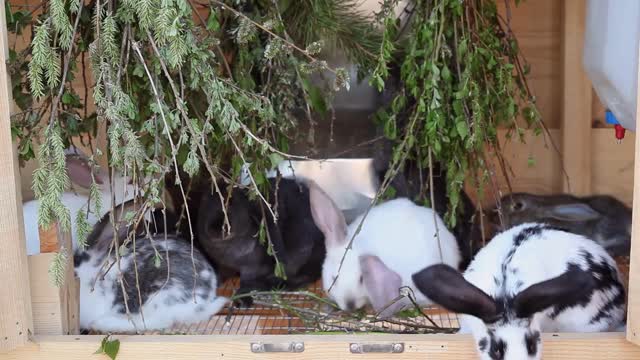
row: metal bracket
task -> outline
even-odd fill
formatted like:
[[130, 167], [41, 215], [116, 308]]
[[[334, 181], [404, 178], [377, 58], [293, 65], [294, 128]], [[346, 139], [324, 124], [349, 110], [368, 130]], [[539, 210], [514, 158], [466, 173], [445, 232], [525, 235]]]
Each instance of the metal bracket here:
[[351, 353], [359, 354], [370, 353], [404, 353], [404, 343], [397, 343], [375, 344], [369, 344], [351, 343], [349, 347]]
[[250, 344], [251, 352], [256, 353], [270, 353], [279, 352], [300, 353], [304, 351], [304, 342], [276, 343], [266, 343], [258, 342]]

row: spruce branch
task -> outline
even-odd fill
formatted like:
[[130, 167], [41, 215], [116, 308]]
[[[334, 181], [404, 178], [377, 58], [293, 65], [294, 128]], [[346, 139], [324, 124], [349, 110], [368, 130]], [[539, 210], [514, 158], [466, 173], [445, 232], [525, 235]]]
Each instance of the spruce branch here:
[[[216, 4], [220, 6], [222, 10], [227, 10], [231, 12], [236, 16], [240, 18], [267, 33], [273, 37], [276, 38], [285, 43], [290, 47], [294, 49], [304, 57], [305, 57], [311, 62], [317, 62], [318, 60], [314, 57], [310, 55], [307, 51], [299, 47], [292, 42], [278, 35], [266, 27], [253, 20], [241, 12], [229, 6], [221, 1], [217, 0], [210, 0], [211, 2]], [[327, 66], [324, 67], [324, 69], [336, 75], [336, 69]]]

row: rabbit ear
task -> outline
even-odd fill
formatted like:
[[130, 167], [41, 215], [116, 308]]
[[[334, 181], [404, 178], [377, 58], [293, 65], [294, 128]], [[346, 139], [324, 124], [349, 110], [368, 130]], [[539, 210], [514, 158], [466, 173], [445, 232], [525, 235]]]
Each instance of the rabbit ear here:
[[88, 160], [85, 156], [69, 152], [66, 155], [65, 160], [69, 177], [72, 182], [80, 186], [85, 188], [89, 188], [92, 182], [91, 177], [91, 168]]
[[342, 212], [328, 195], [313, 181], [308, 181], [310, 204], [311, 211], [314, 222], [325, 236], [325, 242], [327, 247], [336, 247], [344, 244], [346, 240], [347, 228], [345, 218]]
[[368, 293], [372, 306], [376, 312], [381, 312], [378, 316], [383, 318], [392, 315], [406, 304], [400, 301], [391, 304], [399, 295], [399, 290], [402, 285], [402, 279], [397, 273], [386, 266], [379, 257], [371, 255], [360, 255], [359, 260], [363, 278], [363, 282]]
[[595, 280], [592, 275], [575, 265], [570, 265], [569, 270], [563, 274], [554, 278], [530, 286], [521, 292], [514, 298], [513, 305], [517, 317], [522, 318], [528, 318], [552, 306], [557, 306], [562, 308], [570, 306], [583, 299], [588, 299], [595, 286]]
[[444, 264], [440, 264], [430, 266], [413, 275], [412, 278], [417, 287], [423, 294], [434, 302], [453, 312], [471, 315], [479, 318], [486, 323], [490, 323], [495, 322], [500, 314], [498, 307], [494, 299], [477, 287], [466, 280], [460, 272], [449, 266]]
[[549, 210], [548, 215], [553, 218], [557, 220], [566, 221], [585, 221], [594, 220], [600, 218], [602, 215], [598, 212], [588, 205], [583, 203], [572, 203], [568, 204], [556, 205]]

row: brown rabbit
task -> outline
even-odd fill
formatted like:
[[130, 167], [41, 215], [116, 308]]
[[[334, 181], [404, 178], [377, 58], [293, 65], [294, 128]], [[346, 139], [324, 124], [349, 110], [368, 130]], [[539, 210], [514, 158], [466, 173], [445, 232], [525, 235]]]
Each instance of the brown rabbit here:
[[628, 256], [630, 251], [631, 221], [631, 209], [614, 197], [606, 195], [598, 195], [579, 198], [568, 194], [546, 195], [536, 195], [525, 193], [515, 193], [502, 197], [500, 204], [502, 223], [496, 206], [491, 213], [490, 220], [497, 229], [504, 230], [525, 222], [542, 222], [592, 239], [601, 245], [613, 256]]

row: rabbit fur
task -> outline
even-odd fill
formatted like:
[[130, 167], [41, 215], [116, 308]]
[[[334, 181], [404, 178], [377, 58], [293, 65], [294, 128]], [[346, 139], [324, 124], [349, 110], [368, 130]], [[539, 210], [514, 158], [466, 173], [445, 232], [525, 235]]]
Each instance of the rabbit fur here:
[[[190, 243], [172, 234], [156, 234], [151, 236], [155, 249], [149, 238], [136, 234], [135, 258], [138, 275], [137, 280], [134, 265], [134, 253], [131, 244], [127, 251], [120, 256], [120, 264], [131, 321], [127, 317], [124, 299], [125, 295], [118, 279], [118, 266], [113, 251], [109, 253], [109, 247], [114, 237], [114, 227], [110, 221], [110, 217], [107, 213], [96, 225], [88, 240], [89, 246], [86, 250], [77, 249], [74, 256], [75, 272], [80, 281], [80, 325], [82, 329], [103, 332], [138, 332], [142, 330], [167, 330], [176, 323], [193, 323], [207, 320], [223, 308], [229, 299], [216, 295], [217, 285], [217, 278], [215, 270], [198, 250], [194, 248], [192, 261]], [[116, 235], [121, 244], [126, 237], [129, 228], [122, 222]], [[159, 264], [155, 262], [156, 248], [162, 258]], [[140, 290], [140, 299], [136, 286], [138, 282]]]
[[[356, 235], [351, 249], [347, 252], [341, 270], [340, 265], [350, 241], [360, 225], [363, 214], [347, 227], [343, 215], [328, 195], [319, 187], [310, 182], [311, 211], [316, 223], [325, 236], [327, 254], [322, 270], [323, 288], [341, 309], [352, 311], [370, 303], [381, 318], [387, 317], [399, 311], [406, 303], [392, 301], [400, 296], [399, 288], [408, 287], [415, 291], [417, 303], [429, 305], [430, 301], [416, 290], [411, 275], [424, 267], [442, 262], [457, 267], [460, 260], [460, 253], [455, 237], [448, 231], [440, 217], [431, 209], [419, 206], [405, 198], [395, 199], [372, 207], [365, 219], [360, 232]], [[436, 232], [437, 225], [442, 253], [441, 259]]]
[[[316, 281], [320, 276], [325, 253], [324, 237], [313, 221], [309, 203], [309, 191], [303, 183], [288, 179], [268, 179], [270, 187], [267, 197], [278, 217], [276, 222], [259, 198], [251, 199], [247, 189], [233, 188], [227, 207], [227, 212], [230, 224], [230, 234], [223, 230], [224, 214], [218, 193], [206, 192], [202, 198], [198, 221], [198, 236], [202, 249], [216, 265], [227, 273], [240, 274], [240, 294], [256, 290], [270, 290], [276, 287], [297, 288]], [[268, 239], [273, 245], [273, 250], [279, 261], [283, 263], [287, 279], [283, 280], [275, 276], [275, 258], [268, 254], [266, 246], [260, 243], [259, 236], [263, 215], [266, 217], [265, 224]], [[228, 188], [224, 184], [219, 184], [223, 199], [227, 200]], [[252, 301], [246, 298], [243, 305], [249, 305]]]
[[625, 293], [615, 262], [600, 245], [582, 236], [556, 229], [549, 225], [537, 223], [524, 223], [498, 234], [479, 252], [463, 275], [453, 268], [442, 265], [432, 266], [412, 275], [416, 285], [423, 294], [442, 306], [460, 314], [461, 333], [472, 333], [475, 339], [479, 356], [483, 359], [541, 359], [540, 332], [594, 332], [619, 330], [625, 321]]
[[[456, 238], [461, 252], [461, 261], [458, 267], [462, 270], [466, 268], [473, 257], [481, 248], [482, 236], [479, 217], [480, 215], [472, 201], [463, 189], [460, 194], [460, 200], [456, 217], [456, 224], [450, 230]], [[417, 163], [407, 160], [403, 169], [391, 180], [390, 184], [395, 191], [395, 196], [412, 199], [417, 199], [421, 192], [420, 179], [420, 170]], [[447, 193], [446, 176], [446, 171], [439, 162], [433, 162], [434, 210], [443, 219], [449, 207], [449, 198]], [[374, 172], [377, 178], [379, 186], [383, 183], [384, 178], [389, 168], [391, 157], [391, 145], [388, 141], [383, 143], [382, 149], [377, 150], [373, 162]], [[422, 172], [422, 181], [428, 182], [429, 170], [427, 166]]]
[[[599, 243], [613, 256], [629, 256], [631, 243], [631, 232], [632, 212], [630, 208], [612, 196], [604, 195], [599, 195], [584, 197], [576, 197], [568, 194], [544, 195], [537, 195], [525, 193], [514, 193], [503, 197], [500, 202], [500, 206], [489, 212], [491, 215], [490, 220], [494, 226], [499, 229], [509, 228], [516, 225], [527, 222], [539, 222], [562, 228], [567, 231], [585, 236]], [[500, 220], [500, 212], [502, 216], [502, 224]]]
[[[23, 216], [27, 249], [27, 255], [32, 255], [40, 253], [40, 241], [38, 227], [38, 213], [40, 205], [40, 200], [31, 200], [23, 204]], [[82, 188], [87, 189], [91, 186], [91, 169], [87, 157], [81, 154], [77, 154], [67, 151], [66, 158], [67, 171], [71, 181]], [[87, 221], [91, 225], [96, 224], [104, 214], [110, 211], [112, 196], [108, 173], [102, 170], [94, 171], [95, 180], [100, 189], [100, 195], [102, 202], [102, 214], [96, 214], [92, 211], [88, 213]], [[113, 176], [113, 186], [116, 205], [134, 199], [136, 187], [129, 178], [117, 171]], [[62, 203], [70, 212], [72, 220], [81, 209], [86, 212], [89, 202], [89, 195], [68, 191], [62, 194], [61, 199]], [[78, 246], [76, 222], [71, 220], [71, 235], [73, 250]]]

